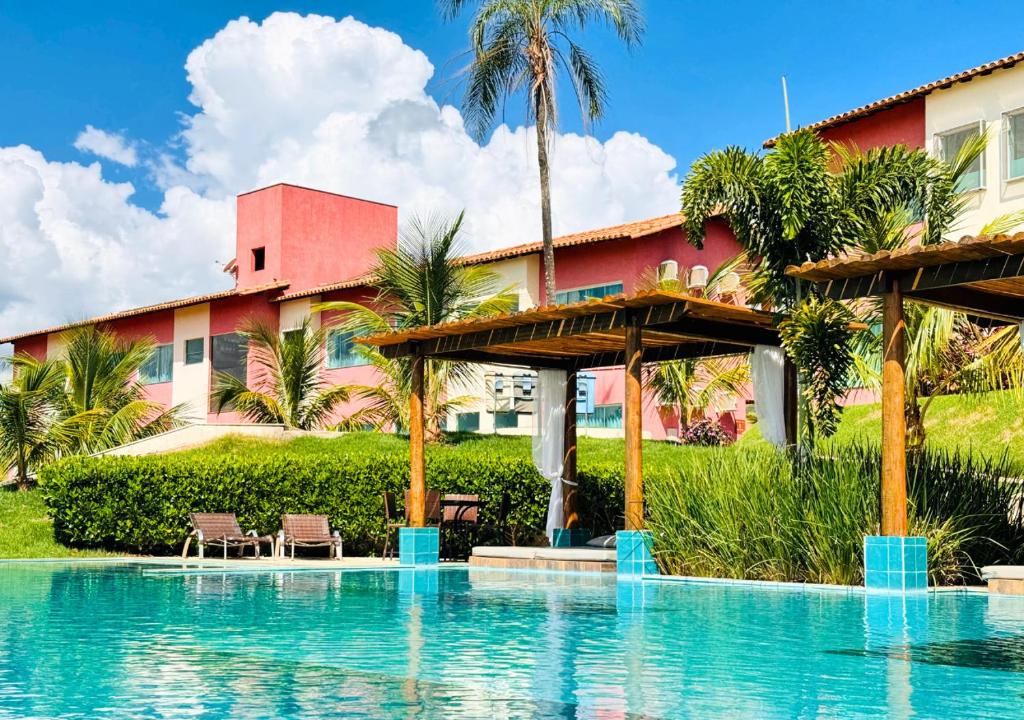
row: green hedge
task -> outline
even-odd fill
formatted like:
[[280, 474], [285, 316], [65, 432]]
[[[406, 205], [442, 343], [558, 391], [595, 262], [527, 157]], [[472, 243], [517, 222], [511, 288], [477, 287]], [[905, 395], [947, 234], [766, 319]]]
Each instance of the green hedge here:
[[[72, 546], [139, 552], [165, 552], [180, 547], [189, 529], [188, 512], [235, 512], [243, 529], [255, 529], [262, 533], [277, 532], [282, 513], [324, 513], [342, 533], [349, 555], [379, 551], [383, 544], [383, 491], [390, 490], [400, 499], [408, 483], [408, 460], [402, 444], [376, 442], [368, 437], [317, 451], [289, 451], [287, 445], [246, 445], [243, 453], [196, 452], [144, 457], [71, 458], [42, 469], [39, 483], [52, 516], [57, 540]], [[511, 505], [506, 542], [530, 542], [543, 532], [549, 488], [524, 452], [497, 453], [487, 442], [428, 448], [426, 463], [428, 486], [445, 492], [478, 493], [486, 504], [481, 521], [487, 534], [504, 492], [509, 494]], [[610, 532], [620, 522], [623, 504], [621, 463], [581, 463], [579, 474], [584, 523], [598, 532]]]

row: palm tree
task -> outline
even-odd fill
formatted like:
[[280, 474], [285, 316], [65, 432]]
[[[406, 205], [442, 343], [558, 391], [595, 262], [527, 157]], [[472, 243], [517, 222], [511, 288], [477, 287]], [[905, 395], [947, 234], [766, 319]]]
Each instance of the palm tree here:
[[350, 390], [347, 386], [327, 384], [320, 376], [327, 336], [327, 328], [313, 328], [311, 319], [307, 315], [298, 328], [282, 333], [261, 319], [249, 319], [238, 332], [249, 342], [249, 358], [255, 362], [256, 370], [252, 387], [233, 375], [223, 372], [217, 374], [211, 398], [218, 413], [231, 408], [253, 422], [282, 424], [290, 428], [309, 430], [325, 427], [340, 403], [349, 400]]
[[[638, 45], [643, 32], [643, 20], [637, 3], [632, 0], [481, 0], [470, 27], [470, 39], [474, 58], [467, 71], [468, 77], [464, 107], [471, 129], [478, 138], [483, 138], [507, 98], [523, 93], [527, 101], [527, 117], [536, 123], [546, 293], [549, 302], [555, 297], [555, 277], [548, 154], [552, 136], [557, 129], [556, 79], [562, 72], [567, 76], [576, 94], [584, 124], [601, 119], [607, 103], [607, 93], [596, 60], [571, 37], [592, 22], [601, 22], [611, 27], [628, 48]], [[467, 0], [440, 0], [443, 15], [449, 20], [457, 17], [467, 4]]]
[[706, 221], [723, 211], [736, 237], [751, 258], [757, 258], [751, 289], [754, 300], [786, 309], [799, 302], [801, 289], [798, 281], [785, 275], [786, 266], [818, 260], [858, 246], [895, 213], [914, 209], [928, 219], [920, 228], [921, 242], [936, 242], [945, 234], [962, 207], [960, 194], [956, 190], [955, 169], [922, 151], [901, 146], [873, 148], [863, 153], [822, 141], [813, 131], [805, 129], [783, 135], [772, 150], [764, 155], [732, 147], [706, 154], [695, 162], [684, 181], [681, 202], [689, 242], [702, 248]]
[[30, 472], [75, 444], [80, 426], [78, 422], [62, 423], [59, 416], [61, 400], [65, 380], [61, 364], [55, 361], [38, 361], [28, 356], [17, 356], [11, 361], [14, 366], [14, 375], [10, 382], [0, 386], [0, 459], [6, 472], [14, 472], [20, 491], [28, 488]]
[[[342, 312], [336, 329], [359, 336], [508, 312], [516, 301], [509, 288], [501, 289], [499, 277], [490, 269], [478, 265], [468, 266], [460, 263], [463, 213], [452, 220], [437, 216], [412, 219], [403, 226], [396, 250], [380, 249], [372, 273], [377, 295], [369, 305], [339, 301], [320, 303], [313, 310]], [[347, 426], [371, 425], [378, 429], [407, 427], [409, 396], [411, 392], [411, 365], [408, 359], [393, 360], [385, 358], [376, 350], [360, 345], [357, 350], [380, 373], [380, 381], [374, 386], [353, 386], [353, 395], [369, 403], [344, 421]], [[474, 399], [468, 396], [448, 397], [451, 389], [467, 383], [473, 377], [471, 366], [465, 363], [429, 359], [425, 364], [426, 426], [428, 438], [437, 438], [450, 411], [467, 404]]]
[[70, 331], [65, 337], [67, 345], [59, 361], [66, 384], [61, 397], [60, 416], [65, 422], [78, 417], [82, 423], [78, 445], [81, 452], [95, 452], [167, 431], [184, 423], [185, 408], [179, 405], [168, 408], [145, 398], [145, 387], [139, 379], [139, 373], [153, 355], [156, 343], [150, 338], [121, 340], [111, 332], [95, 326], [86, 326]]

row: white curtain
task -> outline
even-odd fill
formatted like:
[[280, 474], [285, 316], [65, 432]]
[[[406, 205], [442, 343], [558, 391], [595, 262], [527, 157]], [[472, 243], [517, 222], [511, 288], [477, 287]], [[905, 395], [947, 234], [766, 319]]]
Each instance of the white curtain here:
[[777, 447], [783, 447], [786, 441], [784, 411], [784, 357], [782, 348], [772, 346], [756, 345], [751, 360], [753, 388], [758, 425], [765, 439]]
[[551, 488], [546, 527], [548, 538], [552, 539], [554, 529], [564, 527], [562, 490], [565, 396], [567, 378], [565, 370], [540, 369], [538, 373], [532, 449], [534, 462], [541, 475], [550, 482]]

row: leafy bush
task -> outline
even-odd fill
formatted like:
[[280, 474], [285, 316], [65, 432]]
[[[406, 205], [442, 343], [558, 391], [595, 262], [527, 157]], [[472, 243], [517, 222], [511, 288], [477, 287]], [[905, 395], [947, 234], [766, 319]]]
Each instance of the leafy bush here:
[[705, 418], [691, 423], [685, 430], [680, 438], [681, 442], [687, 445], [710, 446], [722, 446], [730, 443], [732, 439], [719, 423]]
[[[880, 459], [876, 448], [843, 447], [827, 455], [797, 456], [768, 449], [734, 450], [728, 460], [689, 454], [676, 473], [656, 478], [647, 484], [648, 517], [656, 538], [655, 553], [664, 570], [676, 574], [774, 580], [854, 584], [863, 583], [863, 535], [879, 533], [879, 483]], [[1002, 465], [961, 456], [932, 453], [911, 459], [907, 474], [912, 533], [927, 536], [931, 579], [934, 584], [949, 584], [977, 577], [976, 566], [1014, 560], [1020, 551], [1024, 533], [1018, 509], [1024, 493], [1020, 485], [1005, 480]]]
[[[54, 520], [56, 539], [73, 546], [104, 548], [139, 552], [165, 552], [181, 545], [189, 529], [188, 512], [235, 512], [243, 529], [253, 528], [264, 534], [277, 531], [282, 513], [325, 513], [343, 535], [347, 554], [378, 552], [384, 542], [383, 491], [393, 491], [400, 501], [408, 484], [408, 455], [406, 442], [373, 434], [345, 438], [345, 442], [321, 441], [281, 444], [230, 441], [219, 447], [159, 456], [137, 457], [70, 458], [47, 467], [40, 474], [40, 486]], [[514, 452], [495, 452], [493, 442], [469, 441], [453, 446], [432, 446], [427, 449], [426, 470], [429, 487], [448, 492], [479, 494], [486, 505], [482, 519], [484, 530], [492, 530], [503, 492], [509, 494], [511, 505], [506, 541], [529, 542], [543, 533], [550, 485], [539, 476], [522, 444], [507, 444]], [[581, 462], [578, 472], [584, 525], [598, 532], [610, 532], [620, 520], [623, 504], [621, 463], [601, 461], [594, 463]], [[480, 540], [497, 540], [484, 534]]]

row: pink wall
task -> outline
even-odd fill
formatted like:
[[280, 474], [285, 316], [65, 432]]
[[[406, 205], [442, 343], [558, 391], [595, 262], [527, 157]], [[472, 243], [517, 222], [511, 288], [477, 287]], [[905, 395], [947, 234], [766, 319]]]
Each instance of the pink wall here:
[[[238, 286], [243, 288], [279, 280], [288, 280], [290, 291], [304, 290], [319, 285], [352, 279], [367, 273], [374, 261], [374, 250], [382, 247], [395, 248], [397, 240], [397, 208], [393, 206], [290, 185], [279, 184], [239, 196], [237, 202], [236, 260], [238, 267]], [[264, 247], [266, 258], [265, 270], [253, 270], [253, 249]]]
[[[104, 328], [114, 332], [118, 337], [125, 340], [144, 339], [150, 339], [158, 345], [173, 343], [174, 339], [174, 314], [172, 309], [114, 321], [103, 324]], [[144, 385], [145, 398], [168, 407], [172, 404], [172, 382]]]
[[881, 146], [903, 144], [913, 148], [923, 148], [925, 144], [925, 98], [921, 97], [914, 100], [845, 124], [821, 131], [820, 136], [826, 140], [854, 144], [862, 150]]
[[[679, 227], [638, 239], [626, 239], [556, 249], [556, 284], [558, 291], [622, 281], [626, 293], [632, 292], [637, 281], [646, 269], [655, 268], [662, 262], [670, 259], [678, 262], [681, 275], [685, 268], [695, 265], [705, 265], [712, 271], [724, 261], [736, 255], [741, 249], [725, 221], [715, 219], [709, 222], [703, 251], [698, 250], [687, 241], [685, 232]], [[545, 290], [541, 279], [540, 296], [542, 305], [547, 303]]]
[[27, 354], [38, 360], [45, 360], [47, 356], [47, 335], [43, 334], [29, 337], [15, 341], [14, 346], [14, 355]]

